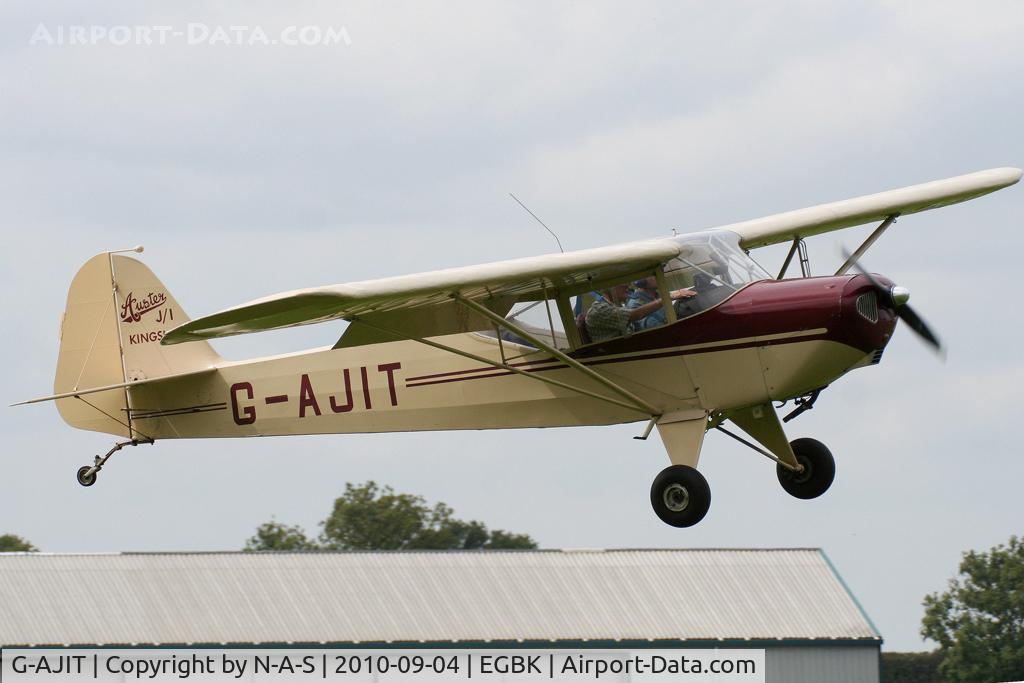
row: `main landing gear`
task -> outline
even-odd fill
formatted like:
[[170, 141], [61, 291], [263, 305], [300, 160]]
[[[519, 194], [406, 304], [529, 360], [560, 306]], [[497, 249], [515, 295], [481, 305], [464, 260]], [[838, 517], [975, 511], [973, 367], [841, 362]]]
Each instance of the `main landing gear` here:
[[821, 442], [812, 438], [799, 438], [788, 443], [795, 460], [795, 465], [731, 432], [718, 425], [717, 429], [755, 451], [775, 461], [778, 480], [785, 491], [796, 498], [807, 500], [817, 498], [826, 492], [833, 483], [836, 469], [834, 459], [829, 449]]
[[[652, 507], [659, 518], [665, 523], [675, 527], [683, 528], [695, 525], [703, 519], [709, 510], [711, 499], [710, 487], [704, 476], [695, 468], [684, 465], [673, 465], [662, 470], [653, 482], [650, 495]], [[797, 469], [776, 459], [778, 479], [783, 489], [795, 498], [809, 500], [823, 495], [832, 485], [835, 475], [835, 461], [829, 449], [821, 442], [811, 438], [799, 438], [789, 443], [798, 464]]]
[[657, 516], [665, 523], [675, 527], [690, 527], [701, 521], [708, 512], [711, 501], [710, 488], [704, 476], [697, 469], [684, 465], [673, 465], [664, 469], [655, 479], [651, 488], [651, 502]]
[[84, 487], [91, 487], [96, 481], [98, 472], [103, 468], [109, 458], [116, 452], [127, 446], [136, 446], [142, 444], [153, 444], [155, 440], [149, 439], [133, 439], [133, 440], [116, 443], [104, 456], [95, 456], [94, 464], [81, 467], [77, 472], [77, 480], [80, 485]]
[[833, 482], [835, 474], [835, 461], [829, 449], [821, 442], [811, 438], [800, 438], [789, 443], [798, 463], [803, 467], [802, 471], [795, 471], [780, 464], [777, 465], [777, 477], [784, 490], [791, 495], [800, 499], [810, 499], [817, 498], [828, 490]]
[[[690, 527], [700, 522], [708, 512], [712, 494], [704, 476], [695, 469], [706, 430], [716, 429], [776, 463], [777, 477], [784, 491], [797, 498], [806, 500], [819, 497], [829, 489], [835, 477], [835, 462], [829, 448], [811, 437], [788, 441], [772, 402], [761, 405], [711, 414], [708, 418], [661, 419], [656, 424], [673, 464], [665, 469], [654, 479], [650, 494], [652, 508], [662, 521], [674, 527]], [[749, 440], [725, 428], [722, 422], [731, 421], [754, 440]], [[808, 410], [820, 391], [814, 391], [800, 404], [802, 410]], [[645, 438], [652, 431], [650, 426], [641, 438]]]

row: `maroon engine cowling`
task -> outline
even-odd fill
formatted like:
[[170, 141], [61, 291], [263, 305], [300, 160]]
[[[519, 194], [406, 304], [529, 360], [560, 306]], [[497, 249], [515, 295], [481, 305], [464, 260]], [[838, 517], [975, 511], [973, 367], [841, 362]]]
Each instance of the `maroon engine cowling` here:
[[[674, 324], [626, 337], [614, 339], [580, 350], [572, 355], [582, 358], [723, 341], [743, 339], [825, 328], [827, 332], [817, 337], [846, 344], [867, 354], [883, 349], [890, 339], [897, 319], [886, 297], [877, 292], [864, 275], [844, 275], [775, 281], [765, 280], [749, 285], [718, 305]], [[875, 276], [886, 288], [893, 284], [881, 276]], [[781, 339], [757, 344], [787, 343], [787, 339]], [[858, 298], [868, 295], [858, 311]], [[873, 294], [874, 306], [869, 305]], [[738, 340], [736, 345], [747, 345]]]

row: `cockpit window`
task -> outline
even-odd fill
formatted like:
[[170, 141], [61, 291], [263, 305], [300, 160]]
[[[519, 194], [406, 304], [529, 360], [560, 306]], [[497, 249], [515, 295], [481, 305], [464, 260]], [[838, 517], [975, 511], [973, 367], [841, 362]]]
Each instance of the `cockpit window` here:
[[[724, 231], [713, 231], [676, 237], [681, 253], [663, 266], [632, 273], [620, 280], [614, 278], [576, 285], [567, 291], [552, 289], [549, 299], [517, 302], [506, 316], [507, 320], [531, 337], [555, 348], [566, 349], [645, 332], [691, 316], [715, 306], [749, 283], [772, 277], [740, 248], [738, 234]], [[505, 343], [519, 345], [519, 351], [508, 350], [514, 354], [529, 354], [537, 346], [521, 333], [503, 328], [499, 330], [481, 330], [479, 334], [496, 339], [505, 352]]]
[[676, 302], [676, 313], [679, 319], [694, 315], [715, 305], [751, 282], [772, 278], [769, 274], [739, 247], [739, 236], [729, 231], [714, 231], [687, 235], [676, 238], [681, 247], [681, 254], [667, 263], [664, 270], [667, 283], [671, 289], [690, 287], [697, 292], [697, 296], [683, 301]]
[[[556, 303], [552, 300], [540, 300], [538, 301], [517, 303], [505, 318], [511, 322], [522, 328], [545, 343], [557, 348], [564, 349], [569, 347], [569, 343], [563, 328], [562, 322], [556, 309]], [[507, 330], [503, 330], [502, 339], [524, 346], [533, 346], [529, 341]]]
[[[536, 300], [516, 303], [505, 317], [510, 322], [542, 342], [555, 348], [566, 350], [572, 346], [564, 330], [562, 320], [557, 309], [557, 303], [553, 300]], [[500, 340], [522, 348], [508, 350], [509, 356], [505, 357], [506, 361], [513, 360], [535, 350], [535, 345], [528, 339], [506, 328], [497, 329], [496, 328], [480, 330], [478, 334]]]

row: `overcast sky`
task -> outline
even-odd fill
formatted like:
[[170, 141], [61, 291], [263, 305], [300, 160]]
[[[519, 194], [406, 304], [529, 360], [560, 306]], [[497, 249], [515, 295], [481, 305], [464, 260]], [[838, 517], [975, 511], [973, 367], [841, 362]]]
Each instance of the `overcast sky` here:
[[[555, 242], [507, 196], [513, 191], [574, 249], [692, 230], [992, 167], [1023, 165], [1024, 2], [930, 2], [336, 3], [240, 2], [124, 3], [73, 7], [57, 2], [6, 2], [0, 8], [0, 200], [8, 403], [50, 392], [67, 285], [79, 266], [96, 252], [143, 243], [145, 260], [194, 318], [272, 292], [552, 252]], [[812, 436], [829, 444], [838, 462], [836, 484], [821, 500], [795, 501], [778, 487], [772, 463], [717, 433], [706, 439], [700, 467], [714, 490], [711, 512], [697, 528], [677, 531], [656, 520], [648, 500], [650, 481], [668, 463], [659, 440], [633, 441], [642, 425], [603, 428], [163, 442], [117, 454], [91, 490], [78, 487], [73, 472], [112, 444], [114, 438], [66, 427], [51, 404], [0, 410], [6, 445], [0, 482], [0, 532], [20, 533], [45, 551], [235, 550], [270, 516], [315, 531], [346, 482], [371, 479], [451, 505], [459, 516], [534, 536], [543, 547], [824, 547], [892, 650], [932, 648], [918, 636], [923, 595], [944, 588], [965, 549], [986, 549], [1022, 532], [1024, 463], [1016, 429], [1024, 380], [1018, 310], [1024, 188], [1015, 187], [970, 203], [902, 219], [867, 254], [865, 263], [910, 289], [914, 304], [949, 345], [945, 365], [900, 328], [879, 366], [856, 371], [827, 390], [813, 411], [787, 426], [790, 437]], [[58, 26], [172, 26], [187, 33], [189, 25], [260, 28], [273, 39], [287, 26], [343, 27], [350, 40], [315, 46], [223, 44], [55, 44]], [[327, 325], [216, 343], [219, 352], [235, 359], [332, 343], [339, 328]], [[813, 272], [834, 272], [840, 243], [854, 248], [870, 227], [809, 241]], [[775, 272], [784, 253], [769, 248], [753, 255]]]

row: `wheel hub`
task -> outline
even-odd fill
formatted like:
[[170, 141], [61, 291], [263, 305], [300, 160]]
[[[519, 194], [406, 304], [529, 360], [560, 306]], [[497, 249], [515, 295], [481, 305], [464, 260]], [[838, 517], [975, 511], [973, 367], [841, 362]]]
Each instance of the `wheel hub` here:
[[690, 497], [689, 493], [685, 487], [677, 483], [673, 483], [666, 487], [663, 493], [663, 501], [666, 507], [673, 512], [683, 512], [688, 506]]
[[797, 483], [802, 484], [807, 482], [811, 477], [813, 473], [811, 464], [809, 459], [803, 456], [798, 456], [797, 459], [802, 468], [800, 471], [793, 472], [793, 480]]

